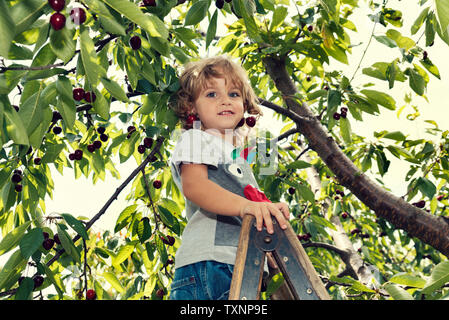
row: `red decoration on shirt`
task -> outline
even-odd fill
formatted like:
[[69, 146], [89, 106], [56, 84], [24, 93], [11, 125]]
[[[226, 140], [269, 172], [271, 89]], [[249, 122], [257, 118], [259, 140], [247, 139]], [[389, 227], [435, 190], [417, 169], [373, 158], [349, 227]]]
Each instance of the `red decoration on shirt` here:
[[244, 194], [246, 198], [252, 201], [259, 202], [271, 202], [266, 196], [263, 192], [262, 192], [250, 185], [246, 185], [244, 189]]

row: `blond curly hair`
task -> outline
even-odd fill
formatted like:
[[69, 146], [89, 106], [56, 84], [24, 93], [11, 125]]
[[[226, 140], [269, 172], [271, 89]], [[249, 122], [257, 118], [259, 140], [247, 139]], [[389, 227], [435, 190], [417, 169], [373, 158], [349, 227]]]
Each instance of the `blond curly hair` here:
[[256, 115], [257, 120], [263, 114], [258, 105], [258, 99], [253, 89], [250, 84], [245, 70], [239, 65], [226, 56], [219, 56], [217, 57], [204, 58], [196, 61], [192, 61], [186, 64], [183, 71], [180, 76], [179, 81], [180, 87], [177, 92], [174, 101], [171, 106], [181, 121], [182, 127], [186, 129], [190, 128], [186, 122], [187, 118], [193, 111], [193, 102], [197, 99], [199, 94], [206, 86], [210, 78], [225, 78], [241, 90], [244, 107], [244, 111], [252, 115]]

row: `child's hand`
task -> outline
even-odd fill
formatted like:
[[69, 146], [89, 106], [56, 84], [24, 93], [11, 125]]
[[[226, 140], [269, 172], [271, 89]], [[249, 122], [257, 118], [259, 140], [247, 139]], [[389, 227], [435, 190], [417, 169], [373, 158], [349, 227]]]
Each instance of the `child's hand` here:
[[240, 211], [240, 216], [243, 218], [245, 214], [250, 214], [254, 216], [256, 220], [256, 226], [258, 231], [262, 231], [262, 228], [265, 223], [268, 233], [272, 234], [273, 232], [272, 214], [275, 217], [279, 224], [282, 229], [286, 229], [290, 214], [287, 204], [283, 203], [261, 202], [257, 202], [248, 200], [242, 207]]

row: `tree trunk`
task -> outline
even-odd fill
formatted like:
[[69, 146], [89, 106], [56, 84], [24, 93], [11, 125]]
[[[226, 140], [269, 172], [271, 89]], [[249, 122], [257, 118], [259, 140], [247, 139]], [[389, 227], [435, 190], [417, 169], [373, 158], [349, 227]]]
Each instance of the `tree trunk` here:
[[409, 236], [417, 238], [430, 245], [445, 255], [449, 258], [449, 225], [443, 218], [432, 215], [408, 203], [401, 198], [386, 191], [380, 186], [365, 175], [342, 151], [312, 112], [306, 103], [300, 104], [295, 96], [298, 92], [286, 68], [285, 60], [273, 57], [268, 57], [263, 60], [267, 71], [274, 82], [278, 90], [282, 93], [288, 109], [300, 116], [295, 121], [301, 134], [307, 138], [310, 148], [314, 150], [335, 175], [341, 185], [349, 189], [357, 198], [374, 211], [377, 216], [384, 218], [398, 228], [407, 232]]

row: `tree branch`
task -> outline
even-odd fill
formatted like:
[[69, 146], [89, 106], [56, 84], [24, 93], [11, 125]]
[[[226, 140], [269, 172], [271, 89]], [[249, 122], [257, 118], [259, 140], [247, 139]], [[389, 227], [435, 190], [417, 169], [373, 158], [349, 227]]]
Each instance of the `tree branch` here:
[[[355, 196], [372, 210], [380, 217], [384, 218], [398, 228], [406, 231], [412, 237], [416, 237], [425, 243], [430, 245], [445, 255], [449, 257], [449, 225], [442, 217], [431, 215], [383, 189], [380, 185], [365, 175], [342, 151], [320, 122], [314, 115], [306, 103], [299, 104], [297, 100], [288, 98], [284, 100], [290, 110], [301, 117], [294, 121], [298, 123], [298, 128], [308, 141], [310, 148], [315, 151], [333, 173], [340, 184], [349, 189]], [[274, 57], [266, 57], [263, 61], [267, 71], [278, 89], [285, 98], [295, 96], [297, 89], [286, 68], [285, 60]], [[304, 118], [309, 120], [304, 122]]]
[[[154, 154], [158, 152], [163, 143], [165, 138], [161, 136], [157, 138], [155, 146], [150, 153], [144, 160], [128, 177], [116, 190], [100, 210], [92, 219], [87, 222], [85, 227], [86, 231], [105, 213], [114, 200], [117, 200], [118, 196], [121, 192], [133, 179], [151, 160], [153, 158]], [[59, 257], [66, 251], [62, 249], [56, 252], [56, 253], [46, 264], [48, 267], [60, 258]], [[0, 292], [0, 297], [15, 294], [18, 289], [12, 289], [4, 292]], [[73, 244], [82, 237], [78, 233], [72, 240]]]

